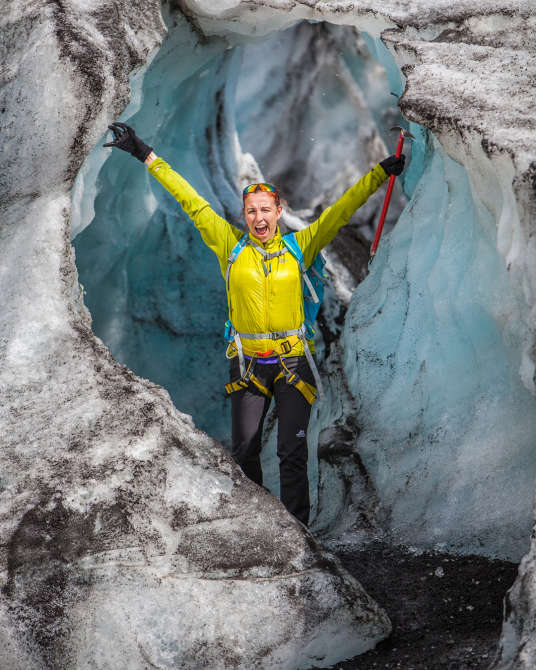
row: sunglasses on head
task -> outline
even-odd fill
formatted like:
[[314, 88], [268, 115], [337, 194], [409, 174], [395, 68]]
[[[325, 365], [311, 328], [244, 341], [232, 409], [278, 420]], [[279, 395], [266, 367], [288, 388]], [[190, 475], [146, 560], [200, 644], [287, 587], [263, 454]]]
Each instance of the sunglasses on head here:
[[273, 185], [269, 183], [255, 183], [247, 186], [243, 189], [243, 196], [248, 195], [246, 194], [253, 193], [259, 191], [269, 192], [274, 193], [278, 193], [278, 189]]

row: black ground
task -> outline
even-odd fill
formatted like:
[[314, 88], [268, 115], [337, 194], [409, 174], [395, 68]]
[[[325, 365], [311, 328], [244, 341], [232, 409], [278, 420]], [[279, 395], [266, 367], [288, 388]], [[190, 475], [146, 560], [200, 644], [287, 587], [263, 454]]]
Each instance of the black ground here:
[[393, 634], [374, 650], [331, 667], [336, 670], [398, 669], [403, 670], [466, 670], [487, 669], [494, 657], [502, 623], [502, 600], [517, 575], [517, 564], [474, 556], [457, 556], [439, 553], [415, 554], [377, 542], [360, 551], [341, 551], [338, 555], [345, 568], [360, 581], [366, 590], [387, 612], [393, 625]]

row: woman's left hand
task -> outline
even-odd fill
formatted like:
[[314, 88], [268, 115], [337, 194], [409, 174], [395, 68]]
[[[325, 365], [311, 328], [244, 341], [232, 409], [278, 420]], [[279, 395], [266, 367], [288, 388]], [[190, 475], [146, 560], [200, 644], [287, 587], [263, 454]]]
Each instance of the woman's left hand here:
[[394, 155], [390, 156], [379, 163], [388, 176], [394, 175], [396, 176], [400, 175], [404, 168], [405, 162], [405, 156], [403, 153], [399, 158]]

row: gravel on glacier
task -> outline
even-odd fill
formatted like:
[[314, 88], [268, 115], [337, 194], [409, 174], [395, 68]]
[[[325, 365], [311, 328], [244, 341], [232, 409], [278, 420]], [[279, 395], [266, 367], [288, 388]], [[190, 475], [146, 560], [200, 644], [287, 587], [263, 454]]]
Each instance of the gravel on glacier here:
[[379, 542], [374, 542], [357, 551], [345, 549], [337, 553], [346, 570], [357, 578], [367, 591], [387, 612], [393, 624], [393, 634], [373, 650], [355, 658], [332, 666], [332, 670], [368, 670], [379, 669], [424, 670], [483, 670], [489, 667], [494, 658], [502, 624], [502, 600], [516, 577], [518, 564], [476, 556], [460, 556], [444, 553], [421, 553]]

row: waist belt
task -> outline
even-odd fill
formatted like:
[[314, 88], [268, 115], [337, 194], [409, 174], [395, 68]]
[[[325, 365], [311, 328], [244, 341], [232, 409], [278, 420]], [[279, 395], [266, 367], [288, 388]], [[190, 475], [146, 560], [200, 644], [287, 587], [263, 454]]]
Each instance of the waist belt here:
[[[279, 357], [275, 357], [269, 356], [271, 357], [266, 357], [258, 356], [260, 357], [256, 357], [256, 362], [262, 365], [265, 364], [274, 364], [279, 362]], [[249, 360], [253, 357], [246, 355], [244, 355], [244, 356], [246, 360]]]
[[[234, 341], [239, 359], [241, 381], [244, 381], [254, 359], [250, 363], [247, 371], [246, 368], [242, 343], [241, 339], [270, 339], [275, 340], [284, 339], [295, 335], [302, 341], [305, 355], [315, 381], [319, 399], [323, 399], [324, 395], [321, 379], [316, 365], [307, 341], [307, 329], [305, 324], [296, 329], [284, 331], [265, 333], [245, 333], [236, 331], [230, 322], [226, 323], [226, 336], [229, 341]], [[281, 374], [286, 377], [285, 372]], [[283, 365], [287, 373], [286, 366]], [[284, 353], [290, 353], [290, 347], [289, 351]], [[253, 373], [252, 369], [250, 379]], [[281, 357], [279, 359], [281, 363]]]

